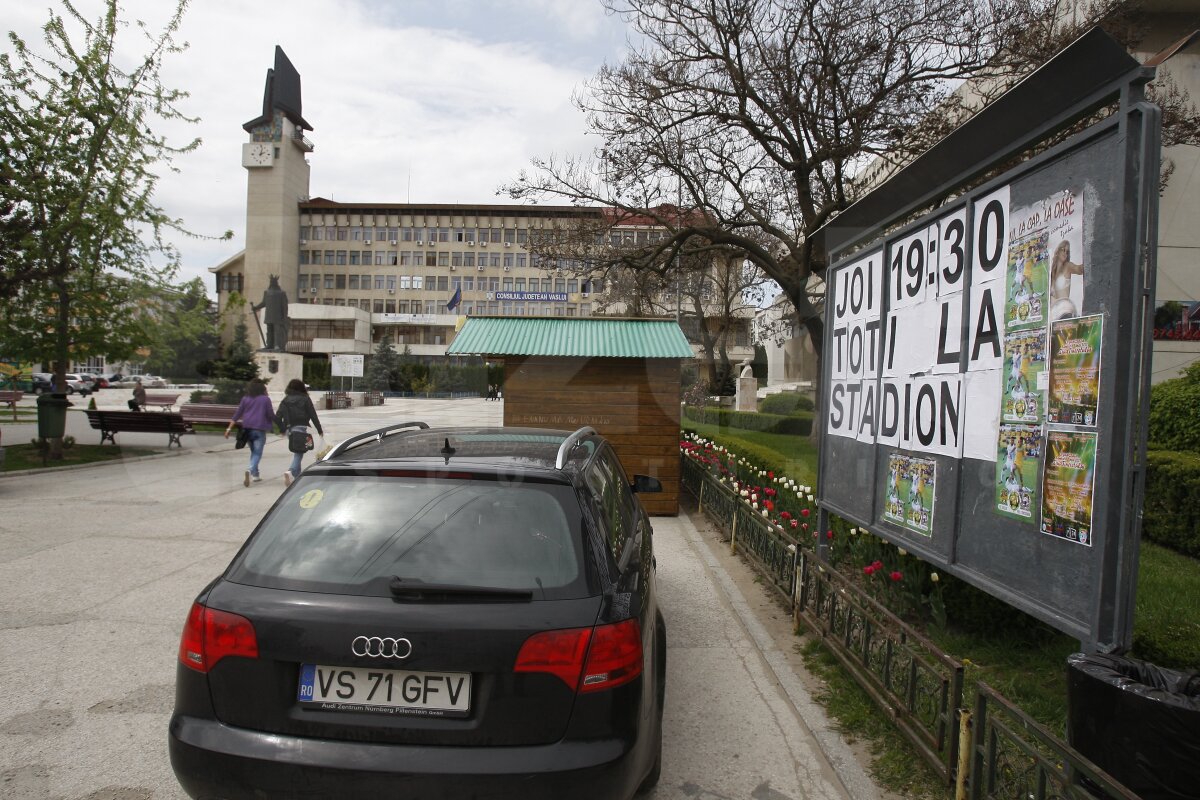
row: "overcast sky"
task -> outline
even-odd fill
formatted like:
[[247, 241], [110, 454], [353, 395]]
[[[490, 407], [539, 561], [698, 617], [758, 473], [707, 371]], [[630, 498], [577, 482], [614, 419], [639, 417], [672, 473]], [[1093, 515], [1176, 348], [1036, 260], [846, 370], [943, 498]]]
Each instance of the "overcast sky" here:
[[[165, 174], [159, 185], [158, 203], [197, 233], [235, 232], [231, 242], [176, 241], [183, 254], [182, 280], [201, 276], [212, 295], [212, 279], [207, 270], [244, 247], [246, 171], [240, 164], [242, 142], [249, 140], [241, 125], [261, 114], [264, 80], [278, 43], [301, 74], [304, 118], [314, 127], [310, 194], [343, 201], [470, 203], [507, 202], [495, 192], [538, 155], [591, 150], [582, 115], [571, 106], [571, 96], [604, 62], [617, 63], [626, 45], [626, 26], [620, 18], [607, 16], [597, 0], [295, 0], [283, 3], [236, 0], [192, 0], [180, 38], [191, 45], [184, 54], [169, 57], [163, 72], [165, 85], [191, 92], [182, 109], [202, 122], [170, 130], [178, 143], [199, 135], [201, 149], [176, 161], [180, 174]], [[6, 2], [2, 27], [34, 44], [54, 2]], [[159, 24], [171, 4], [168, 0], [122, 0], [123, 18]], [[99, 0], [75, 0], [86, 16], [95, 17], [103, 7]], [[131, 50], [140, 44], [132, 30], [126, 38]]]

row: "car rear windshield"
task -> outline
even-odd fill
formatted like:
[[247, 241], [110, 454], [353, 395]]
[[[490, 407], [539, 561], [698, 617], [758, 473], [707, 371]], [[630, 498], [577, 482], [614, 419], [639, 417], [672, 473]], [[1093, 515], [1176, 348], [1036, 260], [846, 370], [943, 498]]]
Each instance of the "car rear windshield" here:
[[225, 576], [229, 581], [265, 587], [348, 594], [388, 596], [395, 576], [406, 584], [435, 584], [445, 586], [529, 590], [533, 599], [562, 599], [588, 596], [582, 528], [578, 501], [571, 486], [553, 483], [486, 479], [478, 476], [432, 477], [400, 471], [353, 475], [311, 474], [303, 477], [265, 519]]

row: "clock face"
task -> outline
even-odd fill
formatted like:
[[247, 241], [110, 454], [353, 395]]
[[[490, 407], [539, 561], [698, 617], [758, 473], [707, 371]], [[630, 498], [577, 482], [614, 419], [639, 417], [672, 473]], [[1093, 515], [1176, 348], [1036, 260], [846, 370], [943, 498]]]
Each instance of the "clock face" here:
[[245, 147], [243, 154], [243, 162], [244, 166], [269, 166], [273, 163], [274, 157], [274, 146], [270, 143], [248, 143]]

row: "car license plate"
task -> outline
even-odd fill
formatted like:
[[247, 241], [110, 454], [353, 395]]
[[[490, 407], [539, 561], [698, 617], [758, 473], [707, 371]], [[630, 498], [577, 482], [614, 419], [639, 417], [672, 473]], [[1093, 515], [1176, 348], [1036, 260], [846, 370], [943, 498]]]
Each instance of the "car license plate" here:
[[297, 699], [306, 706], [334, 710], [355, 710], [425, 716], [466, 716], [469, 711], [471, 673], [449, 673], [342, 667], [302, 664]]

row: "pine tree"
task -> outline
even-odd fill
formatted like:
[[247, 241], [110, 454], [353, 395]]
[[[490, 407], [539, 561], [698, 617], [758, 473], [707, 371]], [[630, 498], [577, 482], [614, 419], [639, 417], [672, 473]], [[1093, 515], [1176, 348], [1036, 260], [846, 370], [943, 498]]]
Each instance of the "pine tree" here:
[[400, 360], [392, 345], [390, 336], [385, 335], [379, 343], [374, 354], [369, 358], [365, 376], [367, 387], [372, 390], [379, 391], [390, 390], [400, 365]]

